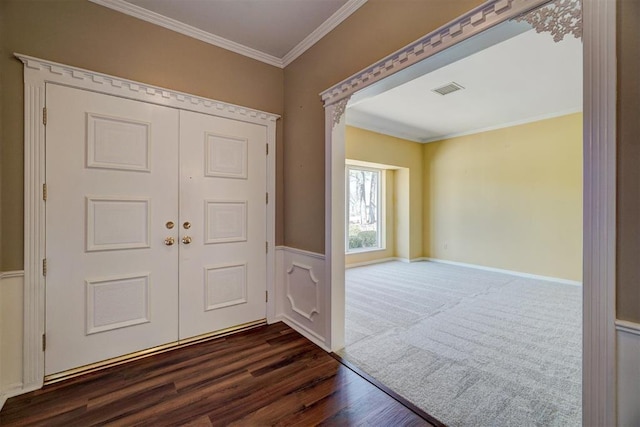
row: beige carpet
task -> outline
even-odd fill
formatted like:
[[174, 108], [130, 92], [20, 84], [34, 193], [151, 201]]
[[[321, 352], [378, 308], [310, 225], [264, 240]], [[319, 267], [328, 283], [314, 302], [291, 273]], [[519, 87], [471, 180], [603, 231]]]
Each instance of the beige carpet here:
[[430, 414], [451, 426], [579, 426], [581, 422], [581, 305], [582, 291], [580, 287], [431, 262], [404, 263], [390, 262], [346, 270], [346, 346], [341, 355]]

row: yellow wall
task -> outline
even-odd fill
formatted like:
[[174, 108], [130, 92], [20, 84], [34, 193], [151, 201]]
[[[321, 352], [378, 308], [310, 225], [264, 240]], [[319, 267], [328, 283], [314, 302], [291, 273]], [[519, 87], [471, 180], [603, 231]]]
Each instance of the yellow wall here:
[[[422, 227], [423, 216], [421, 203], [406, 203], [410, 200], [421, 200], [423, 191], [422, 145], [417, 143], [353, 127], [347, 127], [345, 137], [345, 150], [346, 158], [368, 162], [385, 164], [407, 169], [407, 171], [400, 170], [396, 172], [395, 187], [396, 206], [400, 207], [408, 204], [409, 208], [407, 212], [397, 208], [395, 226], [396, 252], [393, 256], [414, 259], [422, 256]], [[357, 262], [354, 260], [347, 259], [347, 262]]]
[[578, 281], [582, 281], [582, 113], [570, 115], [472, 135], [448, 139], [424, 145], [425, 174], [424, 223], [425, 256], [429, 257]]

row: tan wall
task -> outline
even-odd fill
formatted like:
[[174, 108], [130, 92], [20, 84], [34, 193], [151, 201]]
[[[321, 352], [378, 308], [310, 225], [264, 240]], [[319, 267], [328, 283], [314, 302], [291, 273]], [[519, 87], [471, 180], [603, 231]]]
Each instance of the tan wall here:
[[570, 115], [497, 130], [449, 139], [424, 145], [425, 189], [425, 254], [429, 257], [578, 281], [582, 281], [582, 113]]
[[[394, 256], [411, 259], [422, 257], [422, 234], [423, 224], [422, 203], [409, 203], [416, 200], [421, 201], [423, 196], [423, 175], [422, 144], [353, 127], [347, 127], [345, 135], [345, 153], [347, 158], [357, 160], [394, 166], [407, 169], [397, 171], [395, 183], [396, 213], [396, 219], [394, 223], [395, 235], [395, 254], [386, 256]], [[403, 209], [404, 205], [409, 209]]]
[[366, 4], [291, 64], [285, 68], [285, 152], [284, 167], [286, 200], [284, 208], [285, 222], [285, 245], [321, 253], [325, 253], [324, 230], [324, 149], [325, 133], [324, 112], [319, 93], [376, 61], [435, 29], [480, 4], [483, 0], [369, 0]]
[[[23, 266], [23, 103], [22, 63], [11, 55], [16, 52], [215, 99], [279, 114], [283, 114], [283, 70], [245, 57], [83, 0], [1, 0], [0, 11], [4, 24], [0, 30], [1, 56], [0, 61], [2, 96], [0, 117], [2, 148], [0, 181], [2, 250], [0, 260], [0, 271], [21, 270]], [[282, 129], [280, 121], [277, 130], [278, 171], [277, 176], [277, 244], [283, 244], [283, 235]]]
[[637, 258], [640, 253], [640, 102], [640, 39], [637, 32], [640, 27], [640, 0], [619, 0], [618, 5], [618, 149], [618, 157], [617, 254], [617, 317], [624, 320], [640, 322], [640, 263]]

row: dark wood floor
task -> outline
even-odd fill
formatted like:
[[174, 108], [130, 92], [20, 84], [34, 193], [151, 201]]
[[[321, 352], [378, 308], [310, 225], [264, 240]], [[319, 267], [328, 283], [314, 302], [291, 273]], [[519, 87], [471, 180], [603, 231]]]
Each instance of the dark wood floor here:
[[172, 351], [49, 386], [37, 391], [9, 399], [0, 413], [0, 426], [20, 425], [75, 426], [107, 425], [194, 426], [228, 425], [249, 426], [280, 425], [324, 425], [421, 426], [430, 424], [341, 364], [319, 348], [281, 322], [215, 340]]

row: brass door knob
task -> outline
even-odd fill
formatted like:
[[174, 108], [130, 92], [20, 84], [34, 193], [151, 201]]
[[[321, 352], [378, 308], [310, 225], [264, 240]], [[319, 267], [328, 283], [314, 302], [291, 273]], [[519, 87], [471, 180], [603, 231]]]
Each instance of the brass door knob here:
[[168, 246], [170, 246], [174, 244], [175, 242], [174, 238], [172, 237], [168, 237], [164, 239], [164, 244]]
[[189, 236], [184, 236], [182, 239], [183, 244], [190, 244], [192, 240], [193, 239]]

